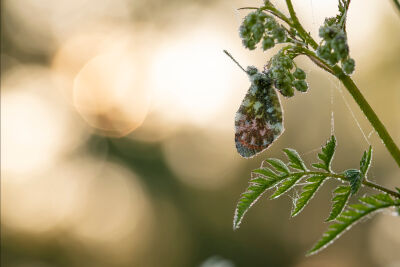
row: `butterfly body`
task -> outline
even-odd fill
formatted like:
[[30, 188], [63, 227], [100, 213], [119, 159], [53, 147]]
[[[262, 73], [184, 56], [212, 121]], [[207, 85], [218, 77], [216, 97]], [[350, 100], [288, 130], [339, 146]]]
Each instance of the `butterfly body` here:
[[251, 81], [251, 85], [238, 110], [235, 117], [235, 142], [237, 150], [241, 156], [248, 158], [252, 157], [268, 148], [284, 131], [282, 110], [279, 98], [273, 86], [272, 78], [266, 72], [259, 72], [253, 67], [249, 67], [247, 71]]

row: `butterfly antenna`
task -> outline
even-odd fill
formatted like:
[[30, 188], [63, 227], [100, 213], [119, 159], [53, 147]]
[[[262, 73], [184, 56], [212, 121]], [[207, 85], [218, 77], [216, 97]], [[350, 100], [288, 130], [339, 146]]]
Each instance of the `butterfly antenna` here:
[[235, 62], [247, 75], [247, 72], [235, 59], [228, 51], [224, 50], [222, 51]]

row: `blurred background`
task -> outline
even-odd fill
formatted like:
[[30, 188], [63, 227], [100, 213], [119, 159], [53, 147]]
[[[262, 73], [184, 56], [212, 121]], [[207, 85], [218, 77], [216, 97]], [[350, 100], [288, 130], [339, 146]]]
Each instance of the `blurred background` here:
[[[269, 150], [250, 160], [242, 159], [235, 150], [233, 122], [235, 113], [249, 86], [248, 77], [221, 52], [226, 48], [244, 65], [263, 66], [276, 50], [266, 52], [245, 50], [241, 45], [237, 30], [247, 11], [236, 11], [239, 7], [260, 5], [262, 1], [158, 0], [2, 0], [1, 9], [1, 265], [9, 267], [102, 266], [166, 267], [195, 266], [207, 267], [276, 266], [315, 267], [400, 266], [400, 234], [399, 219], [388, 215], [381, 215], [357, 226], [320, 254], [310, 257], [303, 256], [328, 226], [323, 221], [329, 215], [331, 192], [336, 182], [330, 180], [300, 216], [289, 220], [293, 194], [271, 201], [264, 197], [250, 210], [238, 232], [231, 229], [234, 209], [241, 193], [246, 189], [251, 170], [258, 167], [266, 157], [283, 157], [282, 148], [296, 148], [310, 164], [316, 157], [317, 149], [330, 137], [332, 112], [338, 147], [333, 166], [337, 171], [357, 167], [363, 151], [372, 143], [375, 151], [370, 179], [389, 187], [399, 186], [399, 170], [380, 140], [348, 94], [333, 77], [314, 66], [305, 58], [295, 59], [308, 72], [310, 91], [282, 101], [286, 131]], [[397, 143], [400, 144], [400, 15], [390, 1], [353, 0], [348, 17], [348, 31], [351, 53], [357, 64], [354, 79]], [[315, 37], [325, 17], [336, 15], [337, 0], [298, 0], [293, 2], [302, 21]], [[273, 1], [284, 9], [283, 1]]]

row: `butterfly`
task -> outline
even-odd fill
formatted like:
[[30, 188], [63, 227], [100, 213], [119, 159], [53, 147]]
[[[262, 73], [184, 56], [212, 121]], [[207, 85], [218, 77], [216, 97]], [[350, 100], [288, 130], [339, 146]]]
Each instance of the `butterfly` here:
[[274, 87], [272, 79], [267, 71], [260, 72], [256, 68], [251, 66], [244, 70], [232, 56], [228, 52], [224, 51], [243, 70], [247, 73], [251, 81], [251, 85], [246, 94], [235, 116], [235, 142], [238, 153], [245, 158], [250, 158], [260, 153], [268, 148], [284, 131], [283, 122], [283, 109], [282, 111], [280, 100]]

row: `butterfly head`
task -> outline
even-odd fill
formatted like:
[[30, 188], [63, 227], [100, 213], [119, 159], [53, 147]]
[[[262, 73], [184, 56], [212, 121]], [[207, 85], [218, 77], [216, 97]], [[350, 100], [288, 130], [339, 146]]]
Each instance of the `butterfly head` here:
[[267, 88], [271, 87], [272, 83], [272, 78], [271, 78], [269, 73], [267, 72], [259, 72], [257, 68], [253, 66], [248, 66], [246, 71], [249, 77], [251, 84], [257, 87], [258, 88]]

